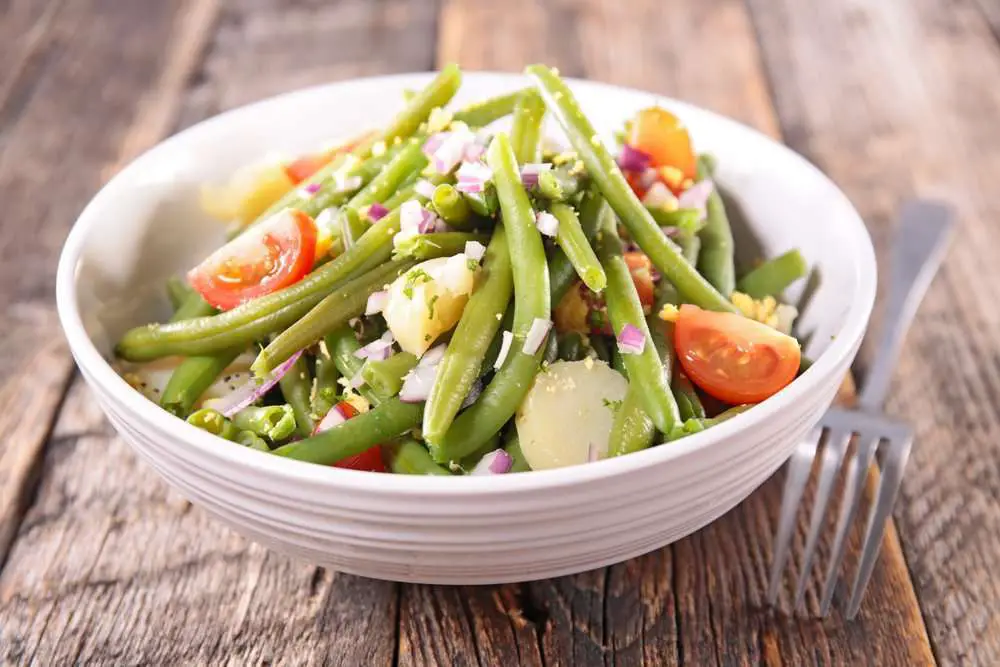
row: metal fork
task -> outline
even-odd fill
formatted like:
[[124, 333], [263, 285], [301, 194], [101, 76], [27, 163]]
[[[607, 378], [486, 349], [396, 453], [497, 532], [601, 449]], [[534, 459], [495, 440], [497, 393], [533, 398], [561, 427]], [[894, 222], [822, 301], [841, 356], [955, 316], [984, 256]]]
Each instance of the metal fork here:
[[789, 461], [767, 595], [770, 604], [775, 604], [781, 584], [781, 574], [788, 557], [798, 508], [822, 439], [825, 434], [815, 500], [811, 513], [802, 568], [797, 582], [794, 607], [801, 608], [813, 560], [835, 481], [853, 437], [857, 437], [856, 453], [847, 462], [842, 502], [834, 536], [832, 552], [822, 591], [821, 613], [824, 617], [831, 608], [837, 577], [846, 550], [847, 538], [861, 502], [868, 470], [880, 446], [884, 442], [880, 480], [868, 516], [859, 568], [851, 589], [846, 617], [851, 620], [857, 613], [880, 549], [886, 521], [898, 492], [913, 440], [910, 426], [882, 415], [882, 409], [907, 330], [926, 291], [943, 258], [952, 226], [952, 211], [940, 202], [914, 201], [904, 205], [894, 238], [889, 287], [881, 334], [871, 368], [854, 409], [831, 407], [824, 415], [820, 423], [798, 447]]

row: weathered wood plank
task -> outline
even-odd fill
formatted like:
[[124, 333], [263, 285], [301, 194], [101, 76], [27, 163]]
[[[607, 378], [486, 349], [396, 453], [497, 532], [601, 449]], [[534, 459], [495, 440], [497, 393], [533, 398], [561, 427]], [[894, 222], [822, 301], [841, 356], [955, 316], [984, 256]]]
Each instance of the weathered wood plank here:
[[992, 193], [1000, 168], [1000, 139], [994, 129], [1000, 102], [995, 93], [1000, 83], [1000, 48], [975, 3], [942, 1], [804, 4], [750, 1], [774, 88], [779, 114], [789, 142], [810, 157], [843, 186], [869, 222], [880, 250], [884, 249], [892, 214], [902, 199], [915, 194], [942, 196], [957, 206], [961, 224], [950, 253], [919, 314], [903, 355], [888, 409], [916, 426], [917, 440], [895, 514], [937, 658], [944, 664], [997, 664], [1000, 660], [1000, 586], [988, 567], [1000, 551], [1000, 537], [993, 528], [1000, 520], [1000, 470], [996, 463], [996, 443], [1000, 435], [1000, 412], [996, 398], [1000, 384], [1000, 313], [995, 300], [998, 203]]

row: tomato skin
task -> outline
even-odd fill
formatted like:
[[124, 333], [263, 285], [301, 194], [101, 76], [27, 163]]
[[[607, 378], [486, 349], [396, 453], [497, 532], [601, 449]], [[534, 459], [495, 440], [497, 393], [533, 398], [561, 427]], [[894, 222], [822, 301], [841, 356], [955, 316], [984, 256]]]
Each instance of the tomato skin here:
[[652, 263], [648, 256], [641, 252], [633, 251], [624, 253], [623, 257], [629, 268], [632, 280], [645, 311], [649, 311], [655, 301], [652, 268]]
[[[377, 445], [365, 451], [332, 464], [333, 467], [374, 472], [385, 472], [386, 468], [382, 455], [381, 446]], [[337, 410], [347, 419], [355, 417], [359, 412], [354, 406], [345, 401], [340, 401], [330, 410]], [[314, 433], [318, 433], [322, 430], [318, 428]]]
[[731, 405], [761, 402], [774, 394], [791, 382], [797, 376], [801, 355], [798, 342], [766, 325], [736, 314], [706, 311], [686, 303], [679, 310], [675, 325], [674, 340], [677, 357], [684, 372], [693, 383], [710, 395]]
[[284, 166], [285, 173], [295, 186], [306, 180], [330, 162], [334, 154], [326, 154], [324, 155], [306, 155], [298, 158], [289, 163]]
[[649, 155], [655, 168], [672, 167], [680, 170], [685, 178], [694, 179], [697, 174], [697, 162], [688, 131], [676, 116], [665, 109], [658, 107], [650, 107], [639, 112], [632, 123], [627, 142], [633, 147]]
[[188, 273], [188, 279], [193, 288], [211, 305], [221, 310], [229, 310], [254, 298], [265, 295], [292, 284], [304, 277], [312, 268], [315, 258], [317, 231], [315, 223], [306, 213], [293, 209], [287, 209], [276, 214], [256, 227], [229, 242]]

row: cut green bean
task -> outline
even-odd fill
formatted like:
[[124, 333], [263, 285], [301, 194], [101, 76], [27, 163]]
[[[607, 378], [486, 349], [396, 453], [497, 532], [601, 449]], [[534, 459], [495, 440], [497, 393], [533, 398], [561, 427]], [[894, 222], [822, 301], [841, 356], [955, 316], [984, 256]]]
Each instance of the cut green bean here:
[[190, 424], [224, 439], [234, 441], [237, 436], [239, 431], [230, 420], [214, 409], [201, 409], [190, 415], [186, 420]]
[[341, 244], [343, 249], [349, 248], [355, 244], [367, 230], [368, 226], [361, 218], [357, 210], [349, 207], [340, 210], [339, 215]]
[[583, 337], [580, 333], [574, 332], [569, 332], [559, 336], [558, 349], [558, 359], [566, 361], [576, 361], [584, 358], [584, 348]]
[[289, 438], [296, 430], [296, 417], [291, 406], [286, 405], [252, 406], [244, 408], [232, 416], [232, 422], [238, 429], [251, 432], [275, 442]]
[[[343, 326], [330, 333], [324, 338], [324, 342], [330, 353], [331, 357], [344, 379], [351, 380], [359, 376], [365, 362], [356, 355], [361, 346], [350, 326]], [[367, 385], [363, 384], [356, 390], [373, 405], [377, 405], [388, 398]]]
[[315, 363], [315, 376], [311, 396], [311, 414], [315, 416], [316, 420], [321, 420], [338, 401], [341, 392], [338, 381], [342, 375], [334, 360], [326, 339], [319, 343]]
[[390, 470], [397, 474], [451, 476], [450, 472], [434, 462], [424, 445], [411, 438], [403, 438], [397, 443], [389, 447], [390, 451]]
[[705, 418], [705, 411], [700, 399], [693, 385], [689, 379], [682, 374], [678, 373], [675, 377], [672, 384], [672, 389], [680, 409], [680, 416], [682, 420], [694, 418], [700, 419]]
[[610, 365], [612, 362], [612, 353], [608, 338], [602, 335], [593, 334], [589, 338], [589, 347], [596, 358]]
[[471, 228], [471, 210], [468, 203], [459, 191], [452, 184], [439, 184], [435, 190], [432, 202], [437, 213], [446, 224], [456, 229], [464, 229]]
[[656, 428], [652, 420], [647, 414], [642, 397], [643, 389], [636, 383], [630, 383], [624, 399], [615, 412], [609, 440], [608, 458], [619, 456], [648, 448], [654, 440]]
[[738, 284], [738, 290], [756, 299], [760, 299], [769, 296], [778, 298], [787, 287], [798, 279], [805, 277], [808, 272], [808, 266], [804, 258], [798, 250], [793, 249], [760, 265], [742, 277]]
[[516, 429], [512, 429], [511, 435], [508, 435], [504, 449], [512, 459], [512, 465], [508, 473], [530, 472], [531, 468], [523, 454], [516, 431]]
[[472, 212], [481, 217], [490, 219], [496, 216], [499, 209], [495, 189], [488, 183], [483, 193], [461, 193]]
[[545, 104], [540, 95], [535, 90], [529, 89], [522, 93], [515, 106], [512, 127], [509, 139], [515, 156], [519, 164], [536, 163], [541, 160], [541, 143], [542, 123], [546, 109]]
[[311, 396], [312, 390], [312, 380], [306, 359], [300, 356], [291, 367], [279, 380], [279, 386], [284, 399], [292, 408], [295, 420], [297, 433], [304, 438], [310, 436], [315, 428], [315, 422], [312, 416]]
[[639, 201], [629, 186], [613, 158], [580, 108], [572, 92], [548, 67], [533, 64], [526, 69], [527, 74], [534, 80], [548, 107], [563, 128], [571, 144], [585, 165], [591, 177], [638, 245], [650, 258], [655, 267], [696, 305], [712, 310], [736, 312], [735, 307], [693, 268], [685, 260], [676, 246], [662, 232], [647, 210]]
[[186, 301], [192, 297], [195, 293], [186, 280], [178, 276], [172, 276], [166, 280], [166, 291], [173, 310], [177, 311]]
[[[717, 188], [713, 188], [707, 200], [705, 224], [699, 233], [701, 245], [697, 266], [698, 271], [723, 295], [727, 297], [735, 290], [734, 245], [732, 233], [722, 198]], [[708, 174], [705, 164], [700, 159], [698, 169], [700, 179], [706, 178]]]
[[470, 104], [456, 111], [453, 116], [453, 121], [463, 122], [472, 127], [483, 127], [512, 113], [518, 100], [523, 93], [529, 89], [522, 89], [513, 92], [500, 95]]
[[513, 291], [511, 260], [504, 226], [498, 225], [486, 250], [476, 288], [467, 302], [454, 334], [438, 367], [436, 379], [425, 406], [423, 421], [423, 435], [429, 442], [438, 442], [443, 439], [480, 372], [484, 357], [501, 324], [498, 317], [504, 311]]
[[267, 441], [252, 431], [248, 430], [240, 431], [236, 436], [235, 441], [239, 444], [252, 449], [265, 452], [270, 452], [271, 448]]
[[394, 396], [398, 394], [402, 386], [405, 376], [416, 366], [418, 359], [413, 354], [406, 352], [400, 352], [382, 360], [376, 360], [368, 359], [361, 368], [361, 375], [366, 384], [381, 395], [388, 396]]
[[540, 171], [537, 176], [537, 184], [535, 189], [538, 195], [551, 201], [562, 201], [565, 197], [561, 186], [557, 178], [553, 175], [551, 171]]
[[223, 372], [243, 352], [242, 348], [234, 348], [211, 355], [187, 357], [175, 368], [160, 398], [160, 406], [177, 417], [186, 418], [193, 407], [205, 392]]
[[582, 227], [576, 212], [572, 207], [561, 203], [552, 203], [551, 212], [559, 222], [556, 238], [557, 243], [571, 263], [579, 276], [591, 291], [600, 292], [605, 288], [607, 281], [605, 273]]
[[397, 244], [394, 253], [394, 258], [410, 258], [423, 261], [435, 257], [450, 256], [464, 252], [466, 243], [473, 242], [484, 244], [489, 241], [489, 236], [484, 234], [465, 232], [439, 232], [435, 233], [421, 234], [409, 238]]
[[[569, 258], [561, 248], [557, 248], [552, 254], [548, 261], [550, 278], [550, 300], [553, 305], [558, 304], [577, 278], [577, 272]], [[579, 220], [582, 232], [588, 244], [592, 244], [596, 237], [607, 207], [604, 198], [590, 191], [586, 191], [580, 203], [580, 209]]]
[[705, 430], [735, 417], [753, 407], [752, 405], [739, 405], [730, 408], [715, 417], [701, 419], [695, 418], [689, 419], [675, 426], [666, 437], [666, 441], [673, 441]]
[[382, 132], [380, 139], [388, 146], [398, 139], [404, 139], [414, 134], [423, 122], [427, 120], [434, 108], [444, 108], [457, 91], [461, 83], [461, 72], [458, 66], [454, 63], [445, 65], [430, 83], [408, 101], [405, 107]]
[[384, 200], [390, 197], [411, 174], [420, 172], [427, 164], [428, 160], [422, 150], [422, 141], [418, 138], [412, 138], [403, 144], [402, 148], [382, 170], [347, 202], [347, 207], [356, 210]]

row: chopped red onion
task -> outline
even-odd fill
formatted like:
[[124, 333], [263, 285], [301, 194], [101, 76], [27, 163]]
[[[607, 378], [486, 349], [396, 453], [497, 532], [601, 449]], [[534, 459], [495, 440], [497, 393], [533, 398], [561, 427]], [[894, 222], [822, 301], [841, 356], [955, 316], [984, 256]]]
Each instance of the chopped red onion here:
[[626, 143], [623, 144], [621, 153], [618, 159], [618, 164], [622, 170], [632, 172], [642, 172], [650, 165], [651, 157], [646, 153]]
[[486, 248], [483, 244], [477, 241], [467, 241], [464, 249], [464, 253], [468, 258], [479, 262], [485, 254]]
[[371, 294], [368, 299], [366, 305], [365, 315], [368, 316], [382, 312], [388, 303], [389, 297], [389, 292], [385, 290], [381, 290]]
[[483, 191], [487, 182], [492, 179], [493, 175], [492, 170], [484, 164], [479, 162], [463, 162], [456, 173], [457, 180], [456, 189], [461, 192], [470, 193], [479, 193]]
[[470, 162], [475, 162], [481, 160], [486, 151], [486, 147], [477, 143], [472, 143], [467, 146], [463, 155], [463, 160]]
[[357, 389], [364, 385], [365, 381], [362, 375], [361, 368], [355, 374], [349, 381], [349, 386], [353, 389]]
[[290, 358], [268, 373], [266, 377], [259, 381], [251, 378], [234, 392], [216, 401], [215, 408], [226, 417], [230, 417], [240, 410], [250, 405], [265, 395], [292, 367], [301, 356], [301, 350], [293, 354]]
[[462, 410], [474, 404], [481, 394], [483, 387], [483, 383], [481, 379], [477, 379], [472, 385], [469, 390], [459, 409]]
[[321, 187], [320, 183], [309, 183], [298, 190], [297, 193], [300, 197], [306, 199], [310, 198], [314, 195], [319, 191]]
[[426, 351], [421, 357], [417, 365], [433, 366], [437, 365], [443, 358], [445, 354], [447, 345], [443, 344], [440, 344]]
[[425, 142], [422, 148], [423, 153], [429, 157], [431, 157], [434, 153], [441, 145], [446, 137], [449, 133], [444, 132], [431, 135]]
[[416, 229], [417, 229], [418, 233], [423, 234], [430, 233], [436, 231], [438, 226], [438, 218], [427, 209], [422, 209], [422, 218]]
[[510, 471], [513, 464], [513, 459], [504, 449], [496, 449], [484, 455], [469, 474], [472, 475], [485, 475], [504, 474]]
[[343, 193], [356, 190], [362, 186], [362, 178], [358, 175], [345, 177], [339, 173], [335, 179], [335, 188], [337, 193]]
[[423, 213], [424, 209], [417, 200], [409, 200], [400, 205], [400, 226], [402, 230], [415, 229], [420, 225], [424, 217]]
[[532, 355], [536, 353], [543, 343], [548, 333], [552, 326], [552, 321], [539, 318], [535, 318], [532, 323], [526, 336], [522, 351], [525, 354]]
[[520, 171], [521, 182], [524, 187], [529, 189], [537, 186], [539, 173], [551, 170], [552, 165], [547, 163], [528, 163], [523, 165]]
[[677, 202], [676, 198], [666, 185], [661, 182], [656, 182], [648, 190], [642, 200], [645, 205], [657, 208], [676, 208]]
[[475, 137], [472, 132], [465, 127], [461, 127], [447, 133], [440, 133], [445, 135], [439, 146], [434, 150], [430, 157], [435, 170], [441, 174], [448, 174], [462, 159], [467, 147], [475, 141]]
[[536, 214], [536, 226], [542, 234], [550, 237], [554, 237], [557, 235], [559, 223], [557, 218], [549, 212], [542, 211]]
[[500, 350], [494, 364], [494, 369], [499, 370], [507, 358], [513, 339], [513, 334], [509, 331], [502, 331], [502, 341]]
[[316, 426], [313, 432], [313, 436], [317, 434], [335, 427], [345, 422], [349, 418], [342, 410], [338, 403], [331, 408], [323, 418]]
[[392, 346], [394, 342], [391, 332], [387, 332], [387, 336], [381, 338], [371, 342], [357, 350], [354, 354], [355, 357], [362, 359], [383, 360], [392, 355]]
[[707, 201], [714, 188], [713, 182], [709, 179], [705, 179], [696, 183], [680, 194], [678, 201], [679, 208], [692, 209], [698, 210], [700, 219], [705, 219], [706, 213]]
[[618, 350], [623, 354], [641, 354], [644, 350], [646, 343], [646, 338], [642, 331], [632, 324], [626, 324], [617, 337]]
[[389, 209], [380, 203], [376, 202], [371, 205], [368, 210], [368, 217], [373, 221], [377, 221], [389, 213]]
[[400, 390], [399, 397], [402, 402], [415, 403], [427, 400], [435, 382], [440, 362], [444, 355], [446, 347], [445, 345], [439, 345], [425, 352], [415, 368], [408, 373]]
[[436, 186], [426, 179], [419, 179], [414, 186], [414, 192], [419, 195], [427, 199], [431, 199], [433, 197]]

